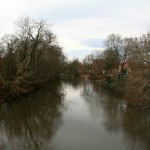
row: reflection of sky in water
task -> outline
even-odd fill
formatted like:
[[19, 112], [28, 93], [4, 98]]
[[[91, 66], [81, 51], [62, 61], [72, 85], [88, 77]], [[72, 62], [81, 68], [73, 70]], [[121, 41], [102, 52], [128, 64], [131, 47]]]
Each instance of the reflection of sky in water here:
[[117, 150], [150, 150], [150, 139], [149, 135], [150, 131], [150, 113], [146, 111], [142, 111], [128, 106], [123, 102], [96, 86], [93, 86], [89, 81], [87, 82], [72, 79], [72, 81], [66, 81], [62, 82], [64, 97], [64, 101], [60, 100], [62, 94], [56, 95], [58, 89], [54, 89], [53, 94], [47, 89], [32, 95], [29, 99], [2, 106], [0, 110], [0, 149], [8, 150], [13, 149], [18, 150], [22, 149], [63, 150], [108, 150], [112, 149]]
[[[84, 149], [89, 150], [93, 149], [97, 150], [100, 148], [104, 149], [103, 148], [107, 149], [111, 148], [111, 143], [115, 143], [117, 149], [123, 149], [121, 145], [117, 145], [116, 141], [106, 132], [105, 132], [103, 128], [102, 121], [101, 111], [99, 111], [99, 116], [95, 117], [92, 117], [90, 108], [89, 106], [82, 95], [83, 89], [84, 91], [83, 87], [76, 90], [76, 91], [71, 87], [68, 89], [66, 89], [67, 93], [66, 98], [68, 104], [69, 101], [69, 104], [66, 112], [64, 112], [63, 117], [63, 121], [64, 123], [57, 132], [56, 136], [54, 138], [53, 142], [55, 149], [62, 149], [66, 150], [73, 149], [71, 150]], [[86, 97], [90, 99], [89, 100], [93, 101], [93, 97], [89, 98], [88, 96]]]
[[132, 139], [124, 134], [123, 125], [123, 114], [126, 108], [126, 105], [117, 99], [104, 93], [99, 91], [99, 93], [93, 91], [94, 87], [89, 84], [79, 87], [75, 90], [74, 88], [70, 86], [66, 89], [66, 93], [67, 93], [65, 98], [67, 102], [67, 110], [63, 114], [63, 124], [57, 132], [52, 142], [55, 150], [79, 150], [81, 149], [86, 150], [90, 150], [92, 149], [97, 150], [101, 149], [106, 150], [112, 149], [119, 150], [126, 150], [130, 149], [143, 150], [145, 147], [143, 143], [139, 141], [133, 142]]

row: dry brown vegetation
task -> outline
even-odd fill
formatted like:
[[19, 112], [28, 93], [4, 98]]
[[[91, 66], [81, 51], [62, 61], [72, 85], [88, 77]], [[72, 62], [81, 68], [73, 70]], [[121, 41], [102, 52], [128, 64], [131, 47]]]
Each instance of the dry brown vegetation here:
[[55, 35], [52, 33], [51, 26], [44, 21], [40, 20], [36, 21], [29, 18], [20, 18], [16, 23], [17, 29], [14, 35], [6, 35], [1, 39], [0, 44], [0, 50], [1, 54], [0, 61], [0, 93], [1, 97], [14, 97], [23, 95], [28, 93], [32, 91], [46, 81], [51, 80], [55, 78], [66, 68], [65, 57], [60, 46], [59, 46]]
[[[102, 52], [98, 52], [94, 54], [90, 55], [89, 55], [85, 58], [83, 62], [84, 70], [86, 70], [91, 78], [99, 79], [103, 82], [102, 78], [105, 79], [106, 87], [110, 89], [118, 92], [119, 91], [126, 99], [128, 103], [134, 105], [139, 106], [143, 106], [149, 108], [150, 108], [150, 33], [148, 32], [145, 34], [141, 35], [141, 37], [133, 38], [122, 38], [120, 35], [116, 34], [112, 34], [107, 37], [105, 44], [105, 50]], [[129, 67], [125, 67], [125, 64], [129, 65], [127, 66]]]

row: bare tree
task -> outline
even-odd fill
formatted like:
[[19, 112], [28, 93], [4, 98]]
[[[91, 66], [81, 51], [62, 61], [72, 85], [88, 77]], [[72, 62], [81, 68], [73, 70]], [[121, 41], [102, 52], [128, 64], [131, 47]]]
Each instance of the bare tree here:
[[6, 91], [13, 97], [22, 95], [31, 91], [40, 84], [44, 82], [49, 80], [55, 76], [56, 76], [61, 72], [62, 68], [66, 68], [65, 67], [63, 63], [65, 59], [65, 57], [62, 51], [62, 48], [58, 45], [57, 41], [56, 36], [52, 33], [51, 26], [44, 21], [42, 20], [36, 21], [29, 18], [22, 18], [16, 22], [17, 28], [15, 35], [9, 35], [4, 37], [1, 43], [2, 43], [3, 51], [5, 51], [5, 56], [4, 54], [5, 62], [5, 66], [4, 77], [3, 75], [4, 80], [3, 84], [5, 88]]

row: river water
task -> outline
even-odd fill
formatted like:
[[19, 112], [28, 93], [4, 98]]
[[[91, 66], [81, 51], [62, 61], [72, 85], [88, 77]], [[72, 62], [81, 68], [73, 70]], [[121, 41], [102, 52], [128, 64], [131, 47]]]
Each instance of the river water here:
[[113, 150], [150, 150], [150, 111], [138, 109], [127, 105], [124, 101], [116, 97], [97, 86], [93, 84], [89, 81], [78, 78], [73, 78], [71, 79], [64, 79], [55, 83], [50, 86], [47, 85], [42, 88], [28, 97], [14, 102], [5, 103], [0, 105], [0, 150]]

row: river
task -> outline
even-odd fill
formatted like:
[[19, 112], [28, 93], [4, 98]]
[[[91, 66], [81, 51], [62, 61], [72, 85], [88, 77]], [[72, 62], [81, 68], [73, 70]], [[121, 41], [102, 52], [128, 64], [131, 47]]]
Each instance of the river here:
[[13, 102], [5, 103], [0, 105], [0, 150], [113, 150], [150, 150], [150, 111], [140, 109], [129, 106], [122, 100], [95, 85], [88, 80], [84, 80], [79, 78], [74, 78], [70, 79], [65, 79], [52, 84], [51, 86], [47, 85], [29, 96]]

